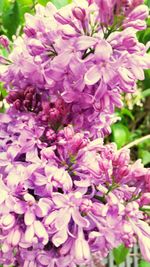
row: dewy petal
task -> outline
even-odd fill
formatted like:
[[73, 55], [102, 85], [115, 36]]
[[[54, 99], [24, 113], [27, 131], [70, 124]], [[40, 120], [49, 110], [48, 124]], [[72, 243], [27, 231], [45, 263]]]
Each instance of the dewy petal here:
[[33, 223], [35, 219], [35, 215], [32, 211], [28, 210], [25, 214], [24, 217], [24, 221], [27, 226], [33, 224]]
[[89, 85], [93, 85], [98, 82], [101, 78], [101, 72], [97, 65], [95, 65], [89, 69], [85, 75], [84, 79], [85, 83], [85, 84]]

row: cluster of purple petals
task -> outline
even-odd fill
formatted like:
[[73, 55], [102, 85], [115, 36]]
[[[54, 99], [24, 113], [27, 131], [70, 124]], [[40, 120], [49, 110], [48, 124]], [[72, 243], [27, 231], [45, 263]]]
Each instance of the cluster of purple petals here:
[[[0, 225], [1, 229], [0, 238], [1, 247], [0, 256], [0, 262], [6, 266], [11, 264], [26, 267], [33, 266], [42, 267], [47, 266], [52, 267], [73, 267], [81, 265], [91, 266], [96, 258], [100, 260], [107, 256], [110, 250], [122, 243], [131, 248], [135, 243], [137, 237], [144, 258], [150, 261], [150, 231], [145, 214], [141, 211], [142, 207], [150, 203], [150, 170], [143, 167], [142, 163], [138, 161], [133, 164], [130, 163], [129, 149], [117, 151], [115, 144], [104, 145], [101, 138], [90, 141], [88, 132], [82, 133], [76, 133], [70, 124], [63, 129], [56, 132], [50, 128], [45, 131], [45, 127], [38, 126], [34, 116], [29, 114], [14, 112], [10, 109], [7, 114], [1, 115], [0, 156], [0, 171], [1, 175], [0, 182]], [[47, 139], [47, 132], [52, 138]]]
[[[132, 247], [138, 240], [142, 254], [145, 260], [150, 261], [150, 228], [148, 224], [148, 217], [145, 209], [150, 203], [150, 170], [145, 168], [139, 160], [131, 164], [129, 150], [125, 149], [118, 151], [115, 144], [103, 145], [103, 137], [110, 133], [110, 126], [115, 120], [114, 113], [115, 107], [122, 108], [121, 94], [125, 92], [134, 92], [137, 80], [144, 80], [144, 69], [150, 68], [150, 59], [146, 51], [148, 47], [138, 42], [136, 32], [146, 27], [145, 20], [148, 15], [148, 10], [141, 0], [94, 0], [85, 1], [76, 1], [58, 11], [50, 2], [45, 8], [39, 5], [36, 6], [36, 16], [26, 14], [26, 23], [23, 35], [14, 41], [14, 48], [7, 59], [0, 55], [0, 77], [8, 91], [7, 101], [10, 105], [7, 113], [0, 115], [0, 250], [0, 264], [7, 266], [11, 265], [25, 267], [74, 267], [82, 265], [89, 267], [93, 267], [94, 263], [106, 257], [112, 249], [123, 243], [127, 247]], [[0, 42], [9, 52], [9, 41], [2, 35]]]
[[[36, 104], [39, 99], [39, 95], [44, 95], [44, 101], [53, 103], [58, 98], [62, 98], [68, 107], [68, 112], [67, 123], [72, 123], [77, 131], [83, 130], [90, 131], [92, 138], [102, 137], [110, 133], [110, 125], [115, 121], [114, 114], [115, 107], [122, 107], [121, 94], [124, 92], [134, 92], [137, 80], [144, 80], [144, 69], [150, 68], [150, 57], [146, 52], [147, 48], [143, 44], [138, 42], [136, 35], [137, 31], [145, 29], [146, 25], [145, 19], [148, 17], [148, 8], [140, 1], [129, 0], [124, 1], [116, 0], [105, 0], [86, 1], [74, 2], [66, 7], [58, 10], [50, 3], [45, 8], [39, 5], [36, 6], [36, 16], [26, 14], [26, 23], [23, 36], [16, 39], [14, 43], [14, 49], [10, 54], [7, 62], [3, 58], [2, 62], [7, 63], [1, 78], [5, 83], [5, 85], [11, 92], [12, 99], [8, 103], [14, 103], [15, 107], [36, 112], [41, 108]], [[32, 86], [36, 92], [32, 92], [32, 98], [30, 92], [27, 96], [26, 91]], [[16, 90], [19, 94], [16, 100]]]

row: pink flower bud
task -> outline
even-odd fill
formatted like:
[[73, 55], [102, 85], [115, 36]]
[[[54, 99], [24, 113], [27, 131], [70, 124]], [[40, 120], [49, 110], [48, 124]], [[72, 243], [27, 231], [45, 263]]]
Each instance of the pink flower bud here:
[[59, 13], [56, 13], [54, 16], [56, 20], [57, 21], [63, 25], [71, 24], [70, 23], [70, 21], [64, 17]]
[[9, 44], [9, 39], [5, 36], [1, 35], [3, 36], [0, 36], [0, 43], [4, 48], [8, 48]]
[[150, 193], [144, 193], [141, 198], [140, 201], [141, 206], [145, 205], [149, 205], [150, 203]]
[[54, 130], [50, 129], [48, 129], [46, 133], [46, 136], [49, 141], [54, 141], [56, 138], [56, 132], [55, 134]]
[[79, 7], [75, 7], [72, 12], [74, 16], [77, 20], [83, 21], [85, 19], [86, 13], [85, 9]]
[[20, 109], [22, 105], [20, 100], [18, 98], [13, 104], [14, 108], [18, 110], [20, 110]]
[[149, 14], [149, 10], [147, 6], [145, 5], [142, 5], [138, 6], [135, 8], [133, 10], [129, 15], [129, 17], [128, 15], [129, 19], [134, 20], [139, 20], [137, 19], [141, 20], [145, 20], [148, 16]]
[[72, 125], [68, 125], [68, 126], [64, 128], [64, 133], [67, 140], [73, 138], [74, 134], [74, 130]]

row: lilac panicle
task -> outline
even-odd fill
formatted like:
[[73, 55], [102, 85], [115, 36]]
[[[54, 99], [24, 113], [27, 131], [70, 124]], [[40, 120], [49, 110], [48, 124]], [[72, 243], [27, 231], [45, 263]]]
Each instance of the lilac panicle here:
[[[73, 124], [77, 131], [83, 130], [90, 131], [92, 139], [100, 136], [102, 137], [110, 133], [109, 125], [115, 121], [114, 114], [115, 107], [122, 108], [121, 96], [122, 92], [134, 92], [136, 89], [136, 81], [144, 79], [144, 70], [150, 67], [150, 60], [144, 45], [138, 42], [136, 32], [145, 28], [145, 20], [148, 15], [148, 8], [140, 1], [131, 1], [109, 0], [105, 1], [101, 0], [97, 0], [89, 2], [84, 0], [77, 5], [75, 2], [63, 8], [58, 10], [49, 2], [45, 8], [39, 5], [36, 6], [36, 14], [33, 16], [26, 13], [26, 23], [22, 37], [17, 38], [14, 42], [14, 48], [9, 57], [9, 64], [3, 70], [1, 77], [9, 91], [8, 102], [18, 110], [40, 113], [38, 119], [47, 122], [51, 116], [52, 124], [64, 123], [64, 125]], [[62, 121], [60, 112], [53, 107], [48, 111], [44, 103], [46, 102], [48, 106], [52, 105], [58, 97], [62, 100], [67, 107], [64, 112]], [[119, 19], [119, 24], [114, 25], [115, 28], [111, 29], [111, 24], [115, 16], [120, 16], [120, 13], [123, 19]], [[55, 122], [52, 117], [58, 117]], [[9, 89], [13, 87], [12, 91]]]
[[[142, 0], [121, 1], [117, 0], [82, 0], [71, 4], [58, 10], [49, 2], [45, 8], [37, 4], [35, 16], [25, 14], [26, 20], [23, 35], [14, 41], [14, 48], [10, 53], [7, 59], [0, 55], [0, 77], [8, 91], [7, 101], [10, 106], [6, 113], [0, 115], [0, 229], [0, 264], [27, 267], [31, 266], [38, 267], [75, 267], [81, 265], [90, 267], [100, 260], [106, 257], [112, 249], [123, 243], [127, 247], [131, 247], [138, 241], [144, 259], [150, 261], [150, 229], [148, 223], [148, 218], [145, 207], [150, 204], [150, 170], [145, 168], [140, 160], [131, 163], [129, 149], [123, 149], [118, 152], [115, 143], [104, 145], [103, 138], [111, 132], [111, 124], [117, 120], [114, 113], [116, 107], [122, 108], [122, 93], [128, 92], [133, 93], [136, 89], [136, 81], [144, 79], [144, 70], [150, 68], [150, 60], [145, 45], [138, 42], [136, 32], [145, 28], [148, 11]], [[2, 35], [0, 42], [9, 52], [9, 41]]]
[[[0, 161], [1, 178], [0, 183], [1, 192], [0, 199], [0, 221], [1, 231], [0, 240], [1, 246], [0, 263], [5, 264], [17, 264], [24, 266], [31, 264], [35, 266], [60, 266], [69, 267], [83, 264], [89, 266], [97, 254], [100, 260], [107, 256], [110, 250], [122, 243], [129, 247], [133, 246], [137, 236], [144, 258], [149, 261], [149, 226], [144, 220], [144, 213], [139, 209], [149, 202], [149, 170], [144, 168], [138, 161], [134, 164], [130, 163], [129, 150], [117, 151], [115, 144], [104, 145], [101, 137], [90, 142], [90, 136], [89, 132], [78, 133], [74, 131], [73, 126], [69, 125], [63, 129], [56, 131], [53, 139], [47, 139], [47, 132], [38, 125], [36, 119], [37, 115], [18, 111], [10, 110], [6, 114], [1, 116], [7, 118], [6, 122], [1, 122], [0, 148], [1, 152]], [[8, 253], [13, 254], [15, 250], [15, 254], [11, 261], [7, 259]], [[52, 137], [55, 130], [51, 130]]]

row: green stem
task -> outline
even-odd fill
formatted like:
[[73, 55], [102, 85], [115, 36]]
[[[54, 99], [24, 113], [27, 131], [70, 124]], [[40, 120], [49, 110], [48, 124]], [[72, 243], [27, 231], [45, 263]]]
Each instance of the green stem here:
[[140, 208], [138, 209], [144, 212], [150, 212], [150, 208]]
[[148, 139], [150, 139], [150, 135], [147, 135], [134, 141], [128, 144], [120, 149], [119, 152], [125, 149], [129, 149], [133, 147], [134, 146], [136, 146], [141, 143]]
[[106, 194], [107, 195], [112, 191], [120, 186], [118, 185], [120, 184], [112, 184], [109, 188]]
[[96, 196], [95, 194], [94, 198], [98, 200], [104, 204], [106, 204], [106, 201], [104, 196], [100, 197], [102, 196]]
[[139, 193], [136, 197], [134, 194], [130, 200], [129, 199], [127, 203], [131, 203], [130, 202], [138, 200], [141, 196], [143, 194]]

